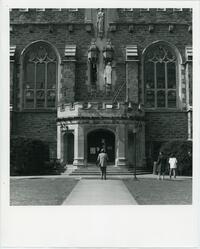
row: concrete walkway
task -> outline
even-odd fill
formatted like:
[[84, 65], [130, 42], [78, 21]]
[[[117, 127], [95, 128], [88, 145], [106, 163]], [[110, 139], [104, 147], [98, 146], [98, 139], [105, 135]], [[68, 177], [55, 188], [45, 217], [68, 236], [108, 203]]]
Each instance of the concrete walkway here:
[[63, 205], [137, 205], [137, 203], [128, 190], [124, 184], [122, 180], [111, 180], [89, 179], [83, 179], [78, 182], [78, 183], [67, 198], [63, 203]]

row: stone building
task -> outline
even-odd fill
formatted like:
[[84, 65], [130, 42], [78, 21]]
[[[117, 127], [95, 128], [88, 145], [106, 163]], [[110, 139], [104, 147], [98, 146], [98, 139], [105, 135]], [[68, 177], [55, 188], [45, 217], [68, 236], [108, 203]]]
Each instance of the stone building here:
[[104, 147], [108, 153], [110, 163], [123, 166], [133, 164], [136, 160], [138, 166], [145, 166], [149, 159], [154, 160], [162, 143], [172, 140], [192, 140], [192, 134], [191, 126], [192, 118], [192, 9], [131, 9], [10, 9], [10, 68], [11, 134], [36, 138], [49, 142], [51, 157], [57, 157], [67, 164], [82, 166], [95, 162], [100, 148]]

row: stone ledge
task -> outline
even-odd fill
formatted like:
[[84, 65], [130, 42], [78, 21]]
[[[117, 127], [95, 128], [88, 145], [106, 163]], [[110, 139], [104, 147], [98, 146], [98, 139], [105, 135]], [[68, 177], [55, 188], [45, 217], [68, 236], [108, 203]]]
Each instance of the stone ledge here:
[[94, 119], [98, 118], [102, 119], [103, 118], [121, 118], [130, 119], [131, 117], [135, 118], [137, 115], [137, 117], [144, 116], [144, 114], [143, 110], [139, 109], [137, 104], [130, 102], [129, 103], [123, 102], [118, 102], [114, 103], [110, 102], [78, 102], [74, 103], [71, 103], [65, 104], [58, 106], [57, 115], [59, 120], [60, 119], [64, 118], [71, 119], [75, 118], [78, 119], [89, 119], [94, 118]]

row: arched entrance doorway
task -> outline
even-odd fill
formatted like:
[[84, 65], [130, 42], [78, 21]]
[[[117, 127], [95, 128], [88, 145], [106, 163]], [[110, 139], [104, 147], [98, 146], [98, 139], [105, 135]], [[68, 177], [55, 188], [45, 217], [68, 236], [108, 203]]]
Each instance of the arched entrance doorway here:
[[109, 163], [114, 163], [115, 161], [115, 134], [112, 132], [108, 130], [103, 129], [99, 129], [91, 132], [87, 135], [87, 159], [88, 163], [95, 163], [97, 159], [98, 154], [101, 148], [104, 148], [106, 151], [108, 155], [109, 159]]

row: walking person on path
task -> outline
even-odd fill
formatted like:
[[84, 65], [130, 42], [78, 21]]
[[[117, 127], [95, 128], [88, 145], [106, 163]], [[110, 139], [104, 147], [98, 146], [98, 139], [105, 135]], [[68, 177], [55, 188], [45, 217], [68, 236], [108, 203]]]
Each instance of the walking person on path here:
[[167, 159], [166, 156], [163, 155], [163, 152], [160, 152], [158, 158], [157, 163], [158, 179], [159, 180], [160, 180], [162, 175], [162, 180], [164, 180], [164, 176], [166, 172], [167, 163]]
[[101, 150], [98, 156], [97, 161], [98, 164], [101, 170], [101, 179], [103, 179], [103, 177], [106, 181], [106, 170], [108, 158], [107, 153], [105, 153], [104, 149], [101, 149]]
[[169, 163], [170, 167], [169, 176], [171, 180], [172, 175], [172, 173], [175, 179], [176, 177], [177, 164], [177, 160], [176, 157], [172, 154], [169, 159]]

